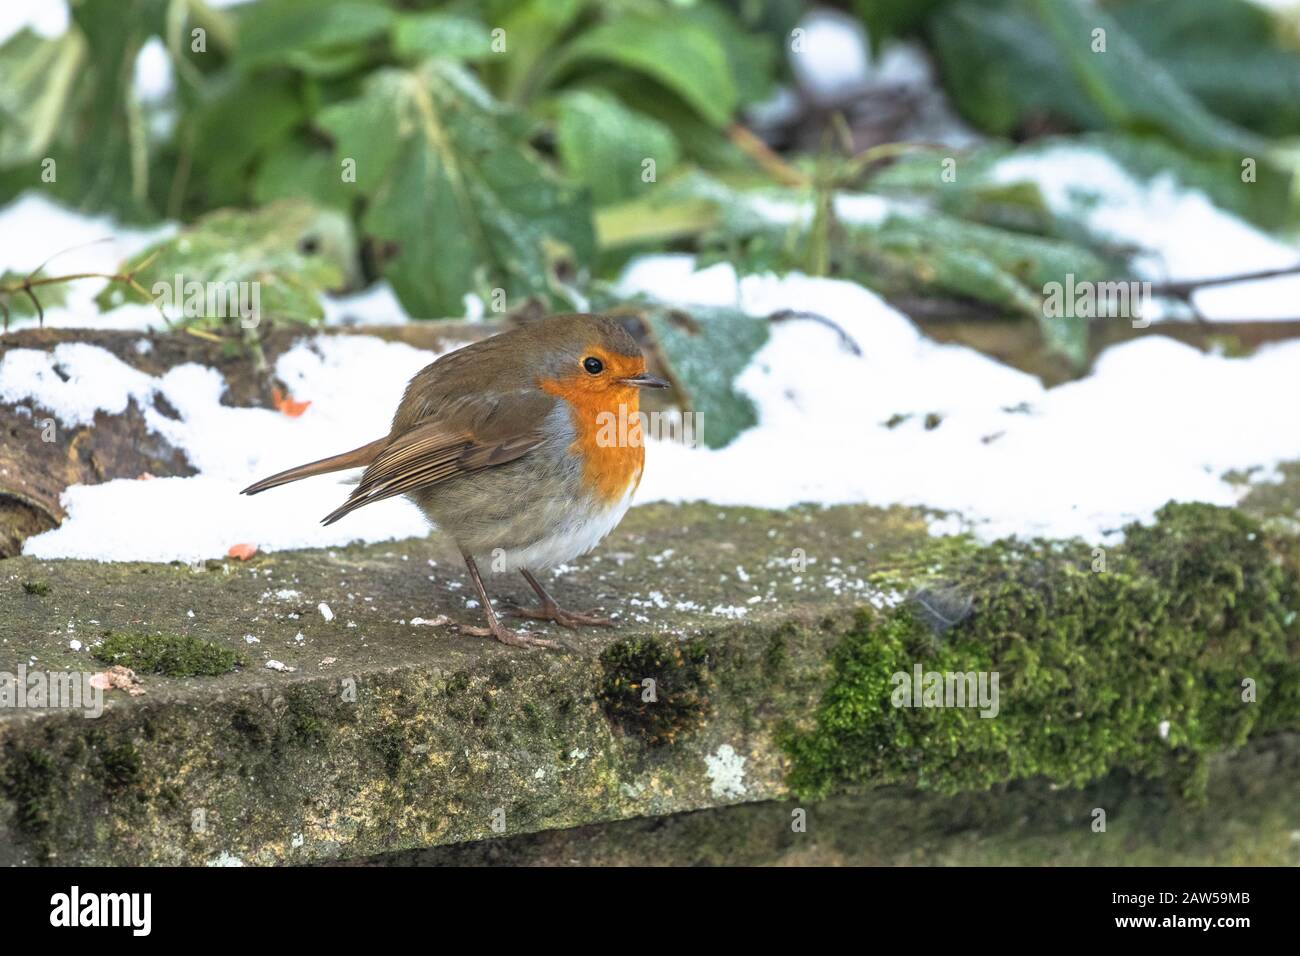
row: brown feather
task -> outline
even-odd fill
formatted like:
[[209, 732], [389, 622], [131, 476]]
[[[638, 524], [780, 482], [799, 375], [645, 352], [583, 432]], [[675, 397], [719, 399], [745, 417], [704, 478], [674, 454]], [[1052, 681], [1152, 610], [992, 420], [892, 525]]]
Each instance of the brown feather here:
[[[369, 467], [345, 503], [324, 518], [322, 524], [331, 524], [359, 507], [420, 488], [518, 459], [542, 443], [545, 437], [540, 424], [555, 402], [547, 396], [518, 393], [508, 396], [466, 398], [443, 405], [436, 420], [427, 420], [392, 438], [391, 442]], [[503, 405], [509, 409], [509, 415], [500, 415]]]
[[389, 437], [382, 438], [350, 451], [289, 469], [258, 481], [242, 490], [242, 494], [253, 495], [266, 490], [311, 476], [370, 465], [389, 443]]

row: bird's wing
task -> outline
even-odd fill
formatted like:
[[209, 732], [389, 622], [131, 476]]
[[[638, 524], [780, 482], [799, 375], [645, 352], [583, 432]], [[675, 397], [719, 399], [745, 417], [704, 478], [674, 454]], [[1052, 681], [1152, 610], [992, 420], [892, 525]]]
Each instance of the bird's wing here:
[[543, 422], [556, 403], [553, 397], [530, 390], [491, 398], [475, 397], [444, 404], [438, 417], [420, 423], [392, 437], [387, 447], [374, 459], [345, 503], [322, 520], [327, 526], [359, 507], [454, 477], [486, 469], [520, 458], [546, 440]]

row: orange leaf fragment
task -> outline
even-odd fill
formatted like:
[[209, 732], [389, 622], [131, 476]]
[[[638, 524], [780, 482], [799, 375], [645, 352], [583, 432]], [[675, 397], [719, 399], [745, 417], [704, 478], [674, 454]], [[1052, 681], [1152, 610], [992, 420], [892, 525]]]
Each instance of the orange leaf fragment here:
[[273, 403], [281, 413], [294, 418], [301, 416], [313, 402], [309, 401], [297, 401], [286, 395], [277, 387], [273, 387], [272, 392]]
[[256, 545], [248, 543], [239, 543], [232, 546], [227, 552], [227, 556], [233, 558], [243, 561], [247, 560], [254, 556], [258, 550]]

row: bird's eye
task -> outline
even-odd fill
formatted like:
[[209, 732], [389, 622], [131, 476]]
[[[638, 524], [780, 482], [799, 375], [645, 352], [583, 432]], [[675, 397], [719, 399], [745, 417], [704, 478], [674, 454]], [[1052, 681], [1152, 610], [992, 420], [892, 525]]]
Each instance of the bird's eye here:
[[586, 371], [593, 375], [598, 375], [603, 371], [604, 367], [602, 361], [595, 357], [588, 357], [583, 360], [583, 366]]

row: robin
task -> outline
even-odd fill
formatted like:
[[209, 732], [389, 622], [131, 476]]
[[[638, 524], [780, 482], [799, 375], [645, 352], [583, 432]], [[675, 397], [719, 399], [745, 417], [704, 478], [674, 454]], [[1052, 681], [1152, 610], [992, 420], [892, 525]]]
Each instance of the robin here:
[[487, 627], [463, 629], [514, 646], [555, 646], [554, 642], [509, 630], [498, 620], [479, 573], [477, 560], [491, 560], [494, 570], [519, 570], [541, 602], [536, 609], [516, 609], [514, 614], [567, 626], [613, 624], [610, 620], [561, 608], [534, 574], [588, 552], [620, 522], [640, 481], [645, 456], [638, 413], [640, 388], [668, 388], [668, 382], [647, 374], [645, 360], [634, 338], [618, 322], [596, 315], [560, 315], [506, 331], [447, 354], [422, 369], [409, 382], [387, 435], [359, 448], [270, 476], [242, 490], [249, 495], [311, 476], [364, 466], [364, 474], [346, 501], [322, 520], [327, 526], [366, 504], [404, 493], [458, 545], [483, 608]]

